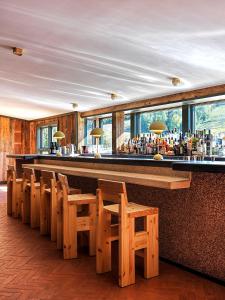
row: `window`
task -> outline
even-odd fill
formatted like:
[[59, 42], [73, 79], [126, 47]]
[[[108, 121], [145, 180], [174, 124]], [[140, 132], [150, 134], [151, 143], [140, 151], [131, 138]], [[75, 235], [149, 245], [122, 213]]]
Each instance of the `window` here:
[[93, 145], [93, 138], [90, 134], [93, 128], [95, 128], [95, 120], [93, 119], [86, 119], [86, 123], [85, 130], [86, 130], [85, 137], [85, 141], [86, 145], [91, 146]]
[[225, 135], [225, 101], [223, 102], [216, 102], [208, 104], [199, 105], [195, 105], [194, 110], [195, 130], [204, 130], [204, 129], [208, 130], [210, 129], [213, 135], [215, 135], [218, 137], [224, 137]]
[[143, 134], [148, 134], [149, 132], [149, 127], [151, 123], [158, 120], [164, 122], [169, 130], [172, 130], [176, 128], [178, 132], [182, 130], [182, 108], [175, 108], [173, 109], [156, 111], [152, 111], [141, 113], [140, 114], [140, 132]]
[[126, 114], [124, 117], [124, 140], [126, 144], [131, 137], [131, 127], [130, 114]]
[[107, 118], [103, 118], [99, 119], [99, 124], [102, 129], [103, 129], [104, 133], [100, 140], [101, 150], [103, 152], [111, 152], [112, 150], [112, 118], [110, 117], [105, 117]]
[[47, 126], [39, 127], [37, 133], [37, 145], [38, 150], [43, 151], [48, 150], [50, 147], [50, 142], [56, 142], [56, 141], [53, 136], [54, 134], [57, 130], [57, 126], [55, 125], [50, 125], [52, 126]]

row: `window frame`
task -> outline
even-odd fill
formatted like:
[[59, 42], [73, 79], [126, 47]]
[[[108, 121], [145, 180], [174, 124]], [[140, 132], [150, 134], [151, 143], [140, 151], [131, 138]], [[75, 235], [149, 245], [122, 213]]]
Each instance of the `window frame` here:
[[[193, 109], [193, 127], [195, 131], [196, 129], [196, 107], [200, 106], [204, 106], [217, 104], [221, 103], [225, 105], [225, 99], [220, 99], [222, 100], [207, 101], [199, 103], [193, 104], [192, 103]], [[209, 128], [212, 130], [213, 130], [213, 128]]]
[[176, 109], [181, 109], [182, 118], [181, 127], [182, 132], [183, 130], [183, 105], [178, 105], [180, 106], [176, 106], [167, 108], [156, 109], [143, 111], [135, 113], [134, 114], [134, 128], [133, 137], [137, 136], [138, 135], [142, 134], [141, 129], [141, 115], [147, 113], [151, 113], [163, 111], [175, 110]]
[[[50, 144], [52, 141], [52, 131], [55, 126], [57, 131], [58, 129], [58, 125], [56, 124], [46, 124], [48, 125], [38, 126], [37, 129], [37, 150], [40, 151], [45, 151], [49, 150], [50, 146]], [[48, 128], [48, 147], [43, 147], [42, 134], [43, 129], [46, 129], [44, 128]]]
[[[182, 111], [182, 132], [184, 133], [189, 131], [193, 132], [196, 130], [195, 125], [195, 108], [200, 105], [207, 105], [224, 102], [225, 104], [225, 99], [216, 100], [208, 101], [206, 98], [204, 102], [202, 99], [195, 99], [199, 101], [196, 103], [191, 102], [183, 103], [181, 101], [176, 105], [169, 107], [160, 108], [152, 109], [141, 111], [136, 112], [132, 111], [128, 112], [124, 111], [124, 114], [129, 114], [130, 116], [130, 135], [131, 139], [141, 133], [141, 122], [140, 117], [142, 113], [152, 113], [160, 111], [176, 109], [181, 109]], [[99, 127], [103, 127], [102, 126], [101, 124], [103, 119], [108, 118], [112, 118], [111, 116], [107, 116], [101, 117], [97, 116], [99, 117], [92, 117], [95, 121], [95, 128], [99, 123]], [[101, 137], [100, 139], [100, 144], [102, 144]]]

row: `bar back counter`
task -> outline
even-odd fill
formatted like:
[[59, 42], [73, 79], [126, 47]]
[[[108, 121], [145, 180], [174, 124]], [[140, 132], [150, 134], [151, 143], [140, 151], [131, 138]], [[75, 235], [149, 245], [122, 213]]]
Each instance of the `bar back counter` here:
[[170, 160], [156, 161], [144, 158], [104, 157], [100, 159], [89, 157], [59, 157], [48, 155], [11, 155], [7, 157], [15, 159], [18, 172], [22, 172], [22, 164], [28, 164], [36, 170], [51, 170], [69, 175], [70, 184], [79, 186], [84, 193], [95, 193], [97, 186], [97, 179], [101, 178], [127, 182], [128, 200], [142, 204], [159, 208], [159, 217], [160, 257], [221, 281], [225, 281], [225, 195], [224, 191], [225, 185], [225, 162], [219, 161], [212, 162], [208, 161], [196, 162], [190, 162]]

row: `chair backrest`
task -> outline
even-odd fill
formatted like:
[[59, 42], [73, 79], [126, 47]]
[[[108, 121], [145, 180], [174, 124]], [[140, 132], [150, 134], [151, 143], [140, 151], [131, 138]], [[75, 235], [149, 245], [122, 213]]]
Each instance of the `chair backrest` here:
[[58, 178], [58, 179], [61, 185], [62, 190], [64, 185], [64, 187], [65, 187], [67, 195], [69, 195], [70, 191], [69, 184], [68, 185], [68, 180], [67, 176], [60, 173], [57, 174]]
[[63, 205], [67, 205], [68, 197], [68, 193], [67, 184], [68, 186], [67, 176], [66, 176], [62, 174], [58, 173], [57, 191], [57, 195], [58, 201], [61, 201], [65, 204]]
[[128, 201], [127, 197], [126, 186], [124, 182], [122, 182], [106, 180], [99, 179], [98, 182], [98, 187], [97, 192], [100, 196], [102, 199], [102, 201], [106, 200], [114, 203], [121, 204], [121, 199], [124, 199], [124, 204], [127, 205]]
[[13, 165], [8, 165], [8, 170], [15, 171], [15, 166]]
[[7, 176], [7, 182], [9, 183], [10, 181], [14, 181], [16, 180], [16, 176], [15, 167], [12, 165], [8, 165]]
[[35, 176], [35, 172], [34, 169], [25, 167], [23, 169], [23, 180], [26, 181], [31, 182], [33, 179], [34, 183], [36, 180]]
[[40, 180], [41, 186], [44, 185], [46, 189], [47, 188], [51, 188], [56, 186], [56, 179], [55, 172], [51, 171], [49, 171], [41, 170], [41, 176]]

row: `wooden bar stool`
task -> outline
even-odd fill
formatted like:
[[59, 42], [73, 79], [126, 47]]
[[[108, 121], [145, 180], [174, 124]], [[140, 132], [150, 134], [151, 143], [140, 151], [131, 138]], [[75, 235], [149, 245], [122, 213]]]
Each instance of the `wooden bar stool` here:
[[[62, 216], [62, 222], [60, 231], [63, 242], [63, 251], [64, 259], [68, 259], [77, 258], [77, 236], [78, 232], [83, 231], [89, 231], [89, 256], [95, 255], [96, 247], [96, 196], [93, 194], [82, 194], [68, 195], [67, 186], [67, 176], [58, 173], [58, 201], [62, 203], [62, 208], [61, 212]], [[78, 216], [78, 207], [83, 205], [88, 205], [88, 215], [84, 216]]]
[[17, 218], [21, 216], [21, 210], [22, 192], [22, 185], [23, 181], [22, 178], [16, 178], [16, 171], [14, 166], [9, 164], [7, 172], [7, 214]]
[[[98, 180], [97, 199], [97, 215], [96, 266], [97, 273], [102, 273], [111, 271], [111, 242], [115, 240], [119, 240], [119, 286], [124, 287], [135, 283], [135, 254], [144, 257], [144, 278], [150, 278], [159, 275], [158, 266], [158, 208], [150, 207], [128, 202], [125, 183], [105, 180]], [[135, 230], [135, 218], [144, 217], [144, 230], [137, 232]], [[119, 217], [119, 224], [111, 224], [111, 215], [115, 215]], [[104, 199], [116, 203], [114, 204], [104, 206]]]
[[[49, 171], [41, 171], [41, 176], [40, 180], [41, 186], [41, 197], [40, 220], [40, 233], [43, 235], [50, 234], [51, 236], [51, 240], [53, 241], [57, 241], [57, 205], [57, 184], [55, 172]], [[68, 181], [66, 182], [67, 186], [67, 192], [72, 194], [76, 194], [81, 193], [80, 189], [74, 188], [69, 187]]]
[[36, 178], [34, 169], [24, 167], [23, 170], [23, 188], [22, 209], [22, 222], [25, 223], [30, 223], [31, 228], [38, 228], [40, 225], [40, 183], [36, 182]]

